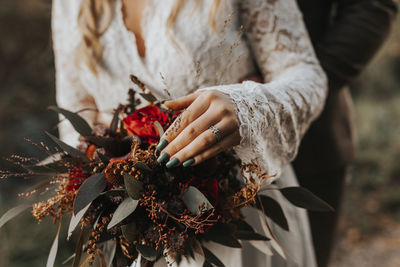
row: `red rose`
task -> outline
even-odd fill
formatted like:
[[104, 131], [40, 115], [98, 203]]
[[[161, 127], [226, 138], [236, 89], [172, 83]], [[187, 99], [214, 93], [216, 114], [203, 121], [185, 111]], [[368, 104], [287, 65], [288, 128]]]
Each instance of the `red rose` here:
[[129, 134], [138, 136], [140, 138], [145, 142], [152, 144], [159, 142], [159, 135], [157, 130], [155, 126], [154, 127], [154, 122], [158, 121], [165, 130], [168, 120], [168, 114], [161, 112], [157, 106], [148, 106], [141, 109], [136, 110], [133, 114], [127, 116], [123, 121], [124, 126]]

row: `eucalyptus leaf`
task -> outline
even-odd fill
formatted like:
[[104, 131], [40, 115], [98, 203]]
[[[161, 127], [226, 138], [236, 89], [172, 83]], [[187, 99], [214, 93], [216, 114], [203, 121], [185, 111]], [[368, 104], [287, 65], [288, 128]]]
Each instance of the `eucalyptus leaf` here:
[[277, 201], [270, 197], [265, 195], [258, 195], [258, 197], [256, 197], [256, 205], [255, 207], [262, 211], [264, 211], [266, 216], [268, 217], [274, 222], [284, 229], [284, 230], [289, 231], [289, 226], [285, 215], [280, 205]]
[[137, 244], [136, 247], [137, 251], [147, 260], [151, 261], [155, 261], [157, 257], [157, 251], [153, 248], [152, 247], [140, 244]]
[[44, 165], [24, 165], [24, 168], [35, 173], [67, 173], [69, 170], [67, 166], [63, 165], [58, 162], [54, 162]]
[[59, 237], [60, 232], [61, 228], [61, 224], [60, 222], [56, 236], [54, 240], [51, 248], [50, 251], [46, 265], [46, 267], [53, 267], [55, 262], [56, 257], [58, 249]]
[[110, 130], [113, 135], [116, 134], [118, 128], [119, 118], [120, 109], [119, 108], [115, 110], [113, 118], [110, 125]]
[[234, 235], [237, 239], [242, 240], [255, 240], [266, 241], [270, 240], [270, 239], [260, 234], [254, 232], [246, 231], [236, 231]]
[[103, 173], [99, 173], [93, 175], [86, 180], [81, 186], [78, 191], [74, 202], [74, 213], [75, 215], [84, 208], [101, 194], [106, 187], [107, 186], [107, 182]]
[[103, 211], [101, 211], [97, 217], [93, 225], [93, 230], [96, 230], [97, 226], [97, 225], [103, 214]]
[[117, 143], [117, 142], [114, 138], [97, 136], [87, 136], [85, 137], [86, 141], [87, 141], [93, 144], [98, 147], [105, 148], [109, 148], [116, 145]]
[[130, 175], [125, 173], [124, 176], [124, 182], [126, 190], [128, 194], [132, 199], [137, 200], [140, 198], [140, 194], [143, 189], [144, 189], [143, 184], [134, 177]]
[[140, 170], [151, 172], [153, 170], [144, 163], [140, 161], [139, 161], [135, 163], [134, 166], [136, 168]]
[[[212, 205], [208, 200], [196, 187], [190, 186], [186, 188], [183, 194], [182, 199], [186, 206], [192, 214], [197, 215], [201, 213], [202, 212], [207, 211], [214, 208], [213, 207]], [[200, 210], [200, 206], [203, 205], [204, 203], [204, 206], [203, 210]]]
[[150, 94], [143, 93], [139, 93], [141, 97], [142, 97], [147, 101], [151, 103], [153, 103], [157, 101], [157, 99], [154, 95]]
[[128, 134], [127, 130], [126, 130], [122, 121], [120, 121], [119, 129], [120, 131], [120, 136], [122, 137], [126, 137]]
[[50, 185], [51, 181], [55, 180], [54, 179], [54, 176], [51, 176], [51, 178], [48, 178], [34, 185], [35, 186], [29, 187], [26, 191], [25, 189], [25, 193], [29, 192], [36, 191]]
[[108, 165], [109, 161], [110, 161], [108, 157], [98, 151], [96, 151], [97, 154], [102, 163], [105, 163], [103, 164]]
[[255, 240], [248, 240], [250, 241], [246, 241], [262, 253], [268, 256], [273, 256], [274, 254], [271, 249], [271, 245], [268, 242]]
[[45, 132], [55, 144], [56, 144], [65, 152], [72, 157], [78, 158], [81, 159], [86, 162], [89, 162], [89, 160], [85, 154], [84, 154], [80, 151], [67, 144], [51, 134], [47, 132]]
[[61, 114], [67, 119], [68, 119], [74, 128], [79, 134], [83, 136], [87, 136], [92, 135], [92, 130], [88, 123], [81, 116], [76, 113], [54, 106], [50, 106], [49, 109]]
[[89, 208], [91, 204], [91, 201], [86, 207], [79, 211], [76, 215], [74, 214], [72, 214], [68, 230], [68, 233], [67, 240], [71, 237], [73, 232], [79, 224], [84, 215]]
[[242, 248], [242, 247], [239, 241], [233, 236], [233, 232], [231, 231], [227, 225], [217, 224], [210, 228], [209, 231], [204, 234], [205, 237], [210, 240], [215, 242], [229, 247], [238, 248]]
[[155, 120], [154, 125], [156, 128], [160, 138], [164, 135], [164, 130], [161, 124], [157, 121], [156, 122]]
[[202, 256], [203, 258], [204, 256], [204, 252], [201, 244], [197, 239], [193, 239], [191, 242], [191, 247], [193, 250], [193, 252], [198, 254]]
[[0, 228], [9, 221], [16, 217], [17, 216], [30, 207], [32, 206], [30, 205], [19, 205], [7, 211], [0, 219]]
[[121, 230], [124, 237], [126, 239], [130, 242], [132, 242], [136, 239], [138, 232], [138, 228], [135, 222], [131, 222], [131, 223], [121, 226]]
[[[260, 220], [261, 226], [266, 236], [271, 239], [269, 243], [274, 249], [282, 258], [286, 260], [287, 259], [287, 255], [285, 250], [284, 250], [282, 246], [275, 237], [272, 232], [270, 227], [262, 212], [258, 211], [257, 214], [258, 215]], [[266, 248], [263, 249], [265, 250], [263, 251], [268, 252]], [[258, 241], [249, 241], [252, 242], [260, 242]]]
[[110, 222], [107, 227], [108, 230], [115, 226], [126, 218], [134, 212], [137, 207], [139, 201], [128, 197], [121, 203], [115, 211], [113, 216]]
[[74, 260], [72, 266], [73, 267], [79, 267], [80, 262], [81, 260], [83, 249], [84, 244], [85, 240], [85, 229], [81, 229], [78, 239], [78, 240], [76, 243], [75, 251], [74, 256], [75, 254]]
[[239, 231], [247, 231], [254, 232], [254, 230], [248, 223], [243, 220], [236, 220], [231, 222], [236, 226], [238, 232]]
[[205, 256], [206, 262], [207, 262], [219, 267], [224, 267], [225, 265], [219, 260], [217, 256], [216, 256], [209, 250], [203, 246], [202, 248], [204, 253], [204, 258]]
[[61, 263], [64, 265], [66, 264], [75, 258], [75, 253], [71, 255]]
[[101, 193], [100, 195], [111, 196], [126, 196], [126, 190], [122, 188], [118, 188], [116, 189], [107, 190], [107, 191]]
[[281, 192], [289, 202], [298, 207], [304, 208], [311, 211], [320, 211], [318, 212], [334, 211], [334, 209], [327, 203], [321, 199], [316, 196], [311, 192], [307, 189], [303, 187], [288, 187], [280, 189]]
[[102, 249], [107, 263], [107, 267], [111, 267], [112, 265], [112, 263], [116, 253], [117, 244], [115, 240], [108, 240], [103, 244], [103, 248]]

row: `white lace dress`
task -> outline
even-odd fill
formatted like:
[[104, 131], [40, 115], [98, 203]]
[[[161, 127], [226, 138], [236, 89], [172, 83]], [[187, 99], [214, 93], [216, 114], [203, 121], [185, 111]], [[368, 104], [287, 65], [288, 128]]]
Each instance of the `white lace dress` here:
[[[115, 0], [115, 13], [112, 23], [100, 40], [104, 46], [103, 68], [96, 77], [86, 66], [75, 67], [75, 51], [82, 37], [76, 24], [81, 0], [53, 0], [52, 25], [56, 68], [57, 101], [59, 106], [75, 111], [91, 107], [99, 112], [87, 111], [82, 114], [91, 122], [110, 123], [114, 107], [126, 101], [128, 89], [134, 86], [129, 79], [129, 74], [134, 74], [151, 87], [154, 95], [161, 99], [173, 98], [185, 95], [201, 88], [220, 90], [230, 95], [236, 104], [240, 123], [241, 143], [234, 149], [243, 161], [257, 160], [268, 173], [276, 174], [278, 186], [297, 185], [296, 179], [289, 164], [295, 157], [301, 138], [309, 125], [318, 115], [322, 109], [326, 95], [326, 79], [315, 56], [300, 13], [294, 0], [225, 0], [217, 13], [217, 34], [209, 26], [209, 15], [213, 0], [187, 1], [179, 15], [171, 37], [167, 32], [166, 21], [176, 0], [148, 0], [142, 20], [142, 29], [146, 50], [146, 57], [140, 57], [137, 50], [135, 35], [126, 29], [121, 10], [122, 0]], [[275, 192], [274, 197], [281, 202], [289, 222], [290, 232], [286, 232], [272, 223], [277, 238], [287, 251], [287, 262], [279, 254], [280, 248], [273, 242], [243, 242], [244, 250], [225, 247], [212, 243], [207, 246], [228, 266], [238, 267], [243, 266], [295, 266], [314, 267], [315, 263], [306, 211], [290, 206], [279, 193]], [[60, 131], [61, 137], [71, 145], [77, 145], [77, 136], [69, 123], [63, 122]], [[247, 220], [259, 231], [267, 235], [255, 211], [246, 210]], [[265, 83], [246, 82], [238, 83], [245, 77], [253, 74], [260, 70]], [[202, 266], [203, 260], [199, 256], [196, 261], [183, 261], [180, 266]], [[160, 261], [156, 266], [165, 266], [166, 262]], [[245, 27], [242, 35], [241, 25]]]

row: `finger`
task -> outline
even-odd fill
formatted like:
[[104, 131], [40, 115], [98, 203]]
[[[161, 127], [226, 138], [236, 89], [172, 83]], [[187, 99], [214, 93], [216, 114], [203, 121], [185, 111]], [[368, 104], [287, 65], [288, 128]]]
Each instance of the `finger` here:
[[193, 166], [198, 164], [208, 159], [216, 156], [220, 153], [227, 150], [232, 148], [240, 143], [240, 135], [239, 131], [235, 131], [215, 145], [197, 155], [193, 158], [193, 163], [189, 166]]
[[[182, 149], [177, 151], [175, 154], [171, 153], [171, 160], [167, 163], [167, 167], [171, 167], [172, 163], [171, 162], [175, 163], [174, 167], [175, 166], [192, 158], [206, 150], [212, 147], [216, 146], [220, 146], [219, 142], [217, 142], [217, 138], [215, 134], [211, 130], [207, 129], [195, 139]], [[221, 143], [223, 139], [224, 141], [224, 136], [228, 136], [236, 130], [237, 128], [234, 123], [232, 123], [230, 119], [226, 119], [216, 123], [215, 127], [219, 129], [222, 138]]]
[[199, 93], [193, 93], [188, 95], [187, 95], [174, 100], [167, 101], [164, 103], [167, 108], [174, 110], [179, 110], [184, 109], [191, 105], [195, 100], [198, 97]]
[[[172, 156], [185, 147], [193, 141], [200, 135], [209, 129], [210, 125], [213, 125], [222, 120], [212, 109], [209, 109], [199, 117], [180, 132], [168, 145], [162, 152]], [[215, 133], [214, 136], [215, 138]]]
[[181, 131], [187, 127], [188, 125], [199, 117], [205, 112], [206, 112], [210, 104], [198, 98], [182, 113], [177, 117], [170, 127], [169, 127], [161, 138], [160, 142], [157, 148], [160, 151], [164, 149], [171, 141], [175, 139], [175, 137], [179, 135]]

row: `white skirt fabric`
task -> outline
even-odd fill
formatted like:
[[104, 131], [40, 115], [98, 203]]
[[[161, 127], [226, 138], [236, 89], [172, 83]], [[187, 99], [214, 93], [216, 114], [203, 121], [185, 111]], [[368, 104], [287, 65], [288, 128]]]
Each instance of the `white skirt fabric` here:
[[[306, 210], [295, 207], [286, 200], [278, 190], [266, 190], [261, 193], [272, 197], [279, 202], [283, 210], [288, 221], [290, 232], [286, 231], [270, 221], [268, 222], [274, 235], [282, 247], [281, 250], [277, 244], [270, 241], [260, 241], [242, 242], [243, 249], [232, 248], [224, 246], [211, 242], [204, 244], [211, 251], [228, 267], [316, 267], [316, 263], [309, 224]], [[262, 222], [263, 215], [259, 211], [249, 208], [244, 208], [243, 212], [247, 222], [253, 227], [255, 231], [268, 237], [271, 235]], [[276, 182], [278, 187], [298, 186], [298, 183], [292, 168], [289, 164], [284, 168], [281, 176]], [[196, 260], [183, 260], [178, 267], [199, 267], [203, 266], [204, 259], [201, 255], [196, 255]], [[155, 264], [156, 267], [168, 267], [166, 260], [162, 259]], [[131, 267], [139, 267], [140, 263], [134, 262]], [[170, 262], [174, 266], [178, 266], [176, 263]], [[280, 255], [285, 255], [286, 260]]]

